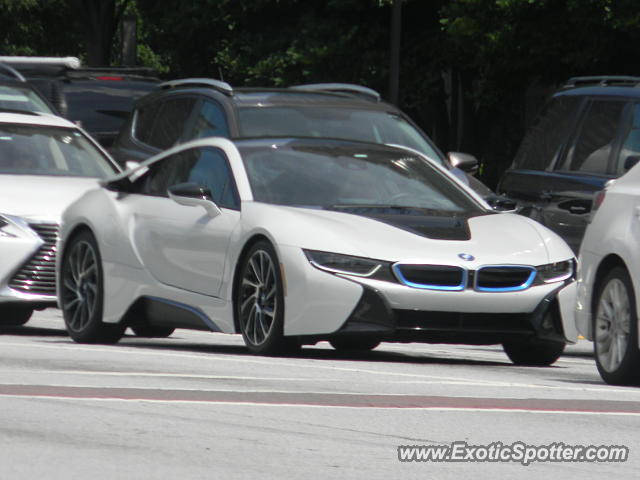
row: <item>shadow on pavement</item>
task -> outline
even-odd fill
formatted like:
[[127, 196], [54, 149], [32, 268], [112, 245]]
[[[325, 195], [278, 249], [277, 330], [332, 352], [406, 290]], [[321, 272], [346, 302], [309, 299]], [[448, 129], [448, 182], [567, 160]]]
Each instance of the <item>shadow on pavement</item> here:
[[27, 336], [37, 337], [35, 336], [55, 337], [53, 336], [68, 337], [67, 332], [63, 329], [56, 329], [25, 326], [0, 326], [0, 335]]

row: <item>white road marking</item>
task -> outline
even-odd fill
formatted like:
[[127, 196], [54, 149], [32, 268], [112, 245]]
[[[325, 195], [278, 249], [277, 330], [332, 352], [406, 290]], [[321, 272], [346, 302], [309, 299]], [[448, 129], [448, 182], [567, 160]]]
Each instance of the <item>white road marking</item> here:
[[[268, 360], [261, 360], [257, 358], [248, 358], [238, 355], [233, 355], [191, 354], [173, 353], [143, 350], [138, 349], [145, 346], [131, 346], [121, 345], [109, 347], [92, 346], [88, 347], [74, 344], [66, 345], [47, 345], [34, 343], [0, 342], [0, 345], [5, 346], [23, 348], [27, 347], [60, 350], [66, 350], [126, 354], [134, 355], [197, 359], [218, 362], [247, 363], [269, 366], [315, 369], [320, 369], [378, 376], [388, 376], [421, 379], [412, 381], [405, 381], [405, 383], [420, 383], [430, 380], [435, 380], [434, 384], [445, 384], [452, 381], [456, 384], [483, 387], [501, 387], [573, 391], [613, 393], [640, 394], [640, 390], [631, 388], [627, 389], [613, 388], [604, 385], [600, 387], [544, 385], [510, 382], [505, 382], [457, 377], [420, 374], [390, 371], [352, 368], [318, 364], [314, 362], [324, 362], [324, 360], [304, 359], [315, 363], [286, 362], [276, 361], [272, 358]], [[403, 383], [401, 380], [394, 383]]]

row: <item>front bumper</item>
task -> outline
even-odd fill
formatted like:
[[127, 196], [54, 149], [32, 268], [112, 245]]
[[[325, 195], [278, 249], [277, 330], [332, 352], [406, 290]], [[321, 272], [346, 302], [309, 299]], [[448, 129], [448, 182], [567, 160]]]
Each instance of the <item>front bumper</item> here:
[[15, 235], [10, 237], [6, 236], [0, 237], [0, 256], [2, 260], [0, 264], [0, 303], [14, 303], [28, 304], [34, 308], [39, 308], [56, 305], [55, 268], [56, 244], [59, 229], [58, 223], [50, 220], [30, 220], [16, 222]]
[[529, 312], [506, 312], [501, 313], [487, 312], [448, 311], [421, 309], [393, 308], [387, 300], [383, 291], [364, 285], [362, 296], [353, 312], [342, 326], [333, 336], [373, 336], [383, 341], [470, 344], [497, 344], [512, 340], [532, 338], [561, 342], [571, 340], [572, 335], [563, 325], [563, 309], [558, 293], [563, 289], [575, 290], [574, 282], [560, 286], [548, 294]]

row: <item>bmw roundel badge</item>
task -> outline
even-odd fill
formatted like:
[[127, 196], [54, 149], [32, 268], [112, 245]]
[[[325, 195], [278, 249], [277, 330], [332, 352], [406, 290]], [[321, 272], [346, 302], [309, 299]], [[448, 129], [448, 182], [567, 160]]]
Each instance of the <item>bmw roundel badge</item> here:
[[461, 259], [467, 261], [471, 261], [475, 260], [475, 257], [473, 255], [466, 253], [459, 253], [458, 256]]

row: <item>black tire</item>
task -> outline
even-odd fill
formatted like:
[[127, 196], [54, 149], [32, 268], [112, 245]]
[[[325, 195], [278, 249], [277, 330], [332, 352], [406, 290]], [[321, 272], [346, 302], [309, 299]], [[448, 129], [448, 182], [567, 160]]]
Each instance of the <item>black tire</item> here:
[[536, 339], [525, 341], [511, 341], [503, 343], [503, 348], [508, 357], [515, 365], [524, 366], [549, 366], [556, 362], [563, 352], [565, 347], [565, 343]]
[[[631, 279], [626, 269], [622, 267], [615, 267], [599, 283], [595, 293], [592, 320], [594, 343], [594, 352], [598, 371], [605, 382], [612, 385], [636, 385], [640, 383], [640, 352], [638, 348], [638, 319], [636, 311], [636, 301]], [[615, 289], [619, 289], [619, 295], [612, 296]], [[610, 302], [617, 297], [618, 301]], [[607, 305], [606, 309], [603, 303]]]
[[334, 349], [341, 352], [359, 352], [370, 351], [376, 348], [381, 342], [373, 338], [368, 338], [364, 337], [360, 338], [354, 337], [337, 337], [329, 340], [329, 342]]
[[152, 338], [166, 338], [172, 335], [176, 328], [170, 327], [164, 327], [149, 325], [137, 325], [130, 327], [134, 334], [139, 337]]
[[4, 305], [0, 304], [0, 327], [5, 326], [21, 326], [27, 323], [33, 314], [33, 309], [25, 306], [12, 304]]
[[104, 296], [102, 263], [97, 243], [93, 235], [89, 231], [85, 231], [72, 238], [66, 249], [61, 269], [61, 291], [60, 301], [67, 332], [73, 340], [79, 343], [89, 343], [110, 344], [118, 342], [124, 333], [125, 326], [121, 324], [105, 324], [102, 320]]
[[294, 341], [284, 337], [284, 292], [278, 258], [274, 248], [269, 242], [262, 240], [255, 243], [242, 259], [238, 277], [234, 305], [236, 316], [246, 346], [252, 353], [264, 355], [275, 355], [289, 352], [296, 347]]

